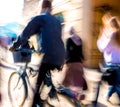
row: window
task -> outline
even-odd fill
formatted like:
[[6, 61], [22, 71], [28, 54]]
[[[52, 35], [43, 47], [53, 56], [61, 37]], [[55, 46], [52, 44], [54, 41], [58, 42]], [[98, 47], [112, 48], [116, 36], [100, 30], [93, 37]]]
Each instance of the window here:
[[59, 13], [54, 15], [59, 21], [60, 19], [61, 24], [64, 25], [64, 17], [62, 13]]

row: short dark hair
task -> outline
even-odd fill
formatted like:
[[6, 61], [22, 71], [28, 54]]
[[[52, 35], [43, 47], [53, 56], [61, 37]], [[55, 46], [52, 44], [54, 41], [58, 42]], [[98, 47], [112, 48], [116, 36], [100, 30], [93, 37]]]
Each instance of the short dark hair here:
[[42, 4], [42, 8], [51, 8], [51, 6], [52, 6], [50, 1], [48, 0], [43, 0]]

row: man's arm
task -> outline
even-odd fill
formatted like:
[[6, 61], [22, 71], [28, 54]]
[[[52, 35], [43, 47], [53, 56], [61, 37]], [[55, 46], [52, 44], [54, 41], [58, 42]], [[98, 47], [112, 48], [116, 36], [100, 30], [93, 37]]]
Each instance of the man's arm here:
[[28, 40], [30, 36], [39, 32], [40, 27], [42, 27], [43, 23], [42, 19], [40, 18], [42, 17], [37, 16], [31, 20], [25, 28], [22, 33], [20, 37], [23, 38], [27, 38]]
[[33, 18], [27, 25], [20, 36], [18, 38], [14, 43], [12, 47], [10, 49], [11, 51], [19, 47], [19, 46], [27, 43], [29, 38], [31, 37], [29, 36], [33, 36], [31, 35], [38, 33], [40, 28], [41, 26], [42, 28], [42, 23], [44, 22], [41, 21], [41, 17], [40, 17], [36, 16], [38, 17]]

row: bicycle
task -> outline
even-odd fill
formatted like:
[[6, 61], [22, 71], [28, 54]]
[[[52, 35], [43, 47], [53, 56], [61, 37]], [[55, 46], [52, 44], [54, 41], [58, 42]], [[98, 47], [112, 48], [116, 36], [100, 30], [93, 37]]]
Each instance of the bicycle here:
[[[34, 95], [35, 90], [33, 86], [30, 83], [29, 77], [35, 77], [37, 75], [37, 71], [39, 70], [34, 70], [32, 67], [28, 66], [28, 65], [30, 61], [31, 60], [26, 60], [24, 63], [26, 64], [22, 66], [20, 64], [19, 69], [16, 70], [16, 71], [11, 74], [8, 82], [8, 94], [10, 101], [12, 105], [12, 107], [23, 107], [23, 106], [25, 102], [25, 101], [29, 95], [28, 88], [28, 84], [32, 90], [32, 91]], [[72, 106], [71, 107], [75, 106], [76, 107], [81, 107], [81, 104], [75, 99], [73, 99], [71, 93], [69, 93], [66, 94], [65, 90], [62, 90], [58, 88], [56, 88], [52, 82], [51, 75], [50, 71], [45, 75], [47, 75], [47, 79], [50, 83], [52, 87], [51, 88], [49, 93], [48, 91], [48, 97], [44, 105], [46, 106], [44, 107], [56, 107], [58, 106], [54, 106], [56, 105], [51, 103], [51, 99], [57, 99], [57, 102], [55, 100], [56, 104], [58, 101], [59, 103], [61, 98], [62, 98], [67, 101], [67, 103]], [[17, 51], [21, 51], [23, 59], [27, 59], [25, 57], [31, 56], [31, 54], [35, 52], [35, 50], [21, 49], [23, 50], [19, 50]], [[43, 89], [44, 87], [44, 83], [42, 88]], [[35, 74], [32, 73], [35, 72]], [[16, 93], [17, 95], [17, 96], [15, 95]], [[28, 74], [29, 72], [29, 76]], [[66, 91], [68, 92], [68, 90]], [[17, 80], [14, 80], [15, 79]]]
[[[24, 62], [23, 64], [25, 63], [25, 65], [21, 65], [21, 64], [19, 65], [18, 63], [18, 69], [11, 74], [8, 81], [8, 95], [11, 103], [13, 107], [19, 106], [23, 106], [23, 105], [25, 102], [25, 100], [28, 96], [28, 84], [34, 93], [34, 88], [30, 83], [29, 77], [33, 77], [32, 78], [36, 76], [38, 71], [38, 70], [33, 69], [33, 67], [29, 66], [28, 65], [31, 59], [31, 55], [35, 52], [37, 51], [30, 49], [19, 49], [16, 51], [19, 51], [21, 55], [22, 59], [23, 60], [19, 62]], [[16, 93], [17, 95], [17, 96], [15, 95]], [[33, 73], [34, 72], [36, 73]]]

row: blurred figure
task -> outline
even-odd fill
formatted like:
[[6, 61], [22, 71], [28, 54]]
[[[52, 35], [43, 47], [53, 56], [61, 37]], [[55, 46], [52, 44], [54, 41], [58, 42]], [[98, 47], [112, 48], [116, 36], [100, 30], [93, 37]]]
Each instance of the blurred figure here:
[[11, 45], [12, 42], [16, 39], [17, 35], [15, 32], [10, 29], [9, 29], [5, 26], [0, 26], [0, 45], [6, 48], [7, 48], [7, 46]]
[[103, 53], [104, 57], [105, 64], [104, 65], [110, 69], [113, 69], [113, 71], [115, 75], [114, 79], [112, 78], [111, 78], [108, 91], [107, 95], [105, 96], [105, 100], [108, 101], [109, 101], [110, 98], [115, 91], [118, 95], [120, 99], [120, 26], [118, 22], [118, 20], [116, 16], [112, 16], [109, 12], [105, 14], [102, 18], [103, 25], [101, 29], [100, 30], [100, 34], [98, 39], [97, 42], [98, 49]]
[[0, 92], [0, 102], [1, 104], [2, 98], [1, 97], [2, 97]]
[[19, 37], [17, 41], [15, 42], [14, 43], [12, 47], [10, 47], [10, 51], [12, 51], [14, 52], [17, 47], [18, 49], [20, 45], [25, 45], [30, 37], [34, 34], [37, 34], [39, 41], [39, 51], [41, 55], [43, 54], [42, 62], [41, 63], [40, 61], [41, 65], [39, 69], [39, 72], [37, 80], [35, 90], [36, 88], [36, 91], [33, 100], [32, 107], [36, 107], [38, 105], [41, 107], [43, 107], [45, 99], [42, 97], [42, 93], [39, 92], [40, 88], [42, 84], [43, 81], [45, 85], [49, 87], [52, 85], [50, 84], [54, 85], [46, 78], [49, 77], [47, 74], [51, 70], [58, 69], [56, 70], [61, 70], [61, 66], [63, 65], [65, 57], [65, 51], [64, 44], [62, 40], [62, 27], [60, 21], [54, 17], [51, 13], [52, 9], [52, 5], [50, 1], [48, 0], [42, 0], [41, 11], [40, 15], [34, 17], [27, 25], [20, 36]]
[[66, 43], [66, 61], [64, 67], [65, 68], [63, 72], [67, 73], [65, 75], [65, 77], [62, 84], [63, 84], [64, 87], [70, 90], [71, 94], [73, 94], [73, 96], [79, 100], [80, 100], [84, 99], [84, 95], [82, 93], [83, 90], [87, 89], [87, 85], [83, 75], [84, 75], [83, 69], [83, 65], [82, 62], [84, 59], [82, 48], [82, 42], [81, 38], [77, 35], [74, 28], [72, 26], [69, 31], [70, 36], [71, 37], [67, 38]]

